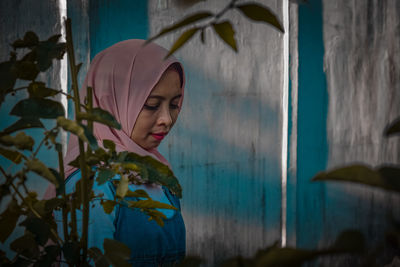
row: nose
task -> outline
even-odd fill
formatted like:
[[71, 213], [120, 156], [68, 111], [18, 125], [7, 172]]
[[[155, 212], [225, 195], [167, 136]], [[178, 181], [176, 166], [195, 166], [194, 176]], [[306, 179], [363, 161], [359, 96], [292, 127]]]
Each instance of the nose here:
[[167, 130], [168, 130], [172, 123], [172, 117], [169, 108], [162, 108], [161, 110], [160, 108], [160, 113], [158, 119], [158, 124], [166, 126]]

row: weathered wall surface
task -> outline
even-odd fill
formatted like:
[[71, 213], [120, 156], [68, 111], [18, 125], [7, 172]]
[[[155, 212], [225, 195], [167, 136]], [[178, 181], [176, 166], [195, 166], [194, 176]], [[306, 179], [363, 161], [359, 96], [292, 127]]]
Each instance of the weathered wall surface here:
[[[236, 37], [239, 50], [237, 54], [221, 41], [211, 28], [206, 31], [206, 45], [201, 44], [199, 35], [195, 37], [175, 55], [183, 61], [187, 78], [184, 105], [177, 124], [160, 150], [167, 156], [182, 184], [184, 191], [183, 202], [183, 212], [187, 229], [187, 244], [188, 254], [201, 256], [210, 263], [238, 255], [252, 256], [256, 251], [280, 239], [281, 197], [281, 160], [283, 63], [283, 35], [267, 25], [251, 23], [235, 10], [225, 16], [231, 20], [236, 31]], [[164, 27], [195, 11], [208, 10], [218, 12], [230, 1], [213, 1], [201, 2], [188, 8], [179, 5], [179, 1], [161, 1], [151, 0], [149, 4], [149, 18], [150, 36], [154, 35]], [[261, 1], [279, 15], [282, 21], [282, 1]], [[179, 33], [176, 33], [156, 41], [169, 49]]]
[[[12, 50], [11, 44], [17, 39], [24, 37], [25, 32], [30, 31], [34, 31], [38, 36], [40, 40], [45, 40], [53, 35], [61, 33], [61, 22], [59, 6], [59, 1], [46, 1], [24, 0], [18, 1], [8, 0], [0, 1], [0, 62], [5, 61], [9, 59], [9, 54]], [[8, 95], [2, 104], [0, 110], [0, 130], [9, 126], [19, 118], [8, 114], [14, 105], [20, 100], [26, 98], [27, 94], [24, 90], [18, 92], [15, 96]], [[39, 74], [37, 80], [45, 82], [50, 88], [61, 89], [60, 62], [56, 61], [53, 65], [46, 73]], [[31, 174], [28, 178], [28, 186], [41, 195], [45, 190], [48, 183], [43, 179], [38, 176]], [[37, 158], [39, 158], [52, 166], [57, 166], [57, 162], [56, 153], [52, 154], [45, 148], [40, 151]], [[37, 146], [43, 136], [43, 130], [33, 129], [24, 131], [34, 138]], [[9, 168], [13, 164], [3, 157], [0, 157], [0, 164], [6, 171], [15, 170], [19, 167]], [[1, 244], [0, 248], [6, 250], [11, 240], [22, 234], [22, 228], [18, 228], [8, 240], [5, 244]], [[15, 87], [23, 86], [29, 83], [26, 81], [17, 81]], [[0, 205], [0, 210], [3, 210], [6, 206], [5, 200]], [[50, 124], [44, 120], [44, 125], [50, 129]]]
[[[325, 55], [324, 60], [329, 98], [327, 125], [327, 132], [329, 147], [328, 167], [335, 167], [353, 163], [363, 163], [375, 166], [385, 163], [400, 164], [400, 141], [398, 137], [386, 138], [382, 135], [386, 125], [400, 114], [400, 2], [395, 0], [382, 1], [378, 0], [365, 1], [355, 0], [342, 0], [334, 1], [324, 0], [323, 13], [324, 17], [323, 26]], [[391, 214], [398, 218], [400, 214], [399, 197], [383, 191], [350, 184], [331, 184], [326, 186], [325, 205], [326, 213], [329, 218], [325, 223], [325, 237], [330, 240], [339, 229], [347, 227], [358, 227], [363, 230], [371, 244], [383, 238], [382, 234], [387, 223], [387, 216]]]

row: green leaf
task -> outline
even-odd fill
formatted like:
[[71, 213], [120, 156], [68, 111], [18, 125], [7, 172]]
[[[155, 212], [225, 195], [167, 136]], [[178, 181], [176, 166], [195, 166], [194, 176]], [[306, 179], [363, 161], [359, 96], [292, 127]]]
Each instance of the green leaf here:
[[58, 179], [54, 176], [53, 172], [42, 162], [38, 159], [34, 159], [26, 161], [26, 166], [28, 169], [29, 170], [34, 172], [43, 177], [47, 180], [54, 184], [57, 187], [59, 187], [59, 183]]
[[20, 152], [6, 149], [0, 147], [0, 155], [1, 155], [8, 159], [17, 164], [19, 164], [23, 158], [26, 159], [26, 157], [22, 154]]
[[19, 149], [23, 150], [25, 149], [32, 150], [33, 144], [34, 146], [34, 142], [33, 138], [27, 135], [23, 132], [19, 132], [15, 137], [8, 135], [0, 136], [0, 143], [6, 146], [15, 146]]
[[141, 178], [152, 183], [160, 184], [165, 186], [181, 199], [182, 195], [182, 189], [180, 185], [178, 180], [168, 166], [163, 164], [150, 156], [141, 156], [135, 153], [130, 152], [132, 153], [128, 153], [124, 160], [127, 162], [133, 162], [141, 167], [140, 174]]
[[97, 169], [98, 173], [96, 180], [99, 186], [105, 183], [116, 175], [116, 172], [112, 171], [114, 170], [102, 168], [99, 168]]
[[35, 241], [39, 244], [43, 246], [46, 244], [50, 236], [50, 226], [44, 221], [38, 218], [32, 217], [33, 218], [28, 218], [19, 224], [22, 226], [25, 226], [27, 230], [34, 234], [35, 236]]
[[384, 132], [384, 135], [388, 137], [389, 136], [393, 135], [397, 135], [400, 134], [400, 117], [396, 119], [387, 126]]
[[93, 247], [88, 249], [88, 255], [92, 258], [94, 262], [96, 267], [108, 267], [109, 265], [106, 258], [104, 256], [102, 252], [99, 248], [95, 247]]
[[22, 40], [20, 39], [16, 40], [12, 45], [14, 49], [21, 48], [29, 48], [37, 45], [39, 42], [38, 36], [33, 32], [31, 31], [27, 31], [29, 32], [26, 32], [23, 39]]
[[126, 197], [130, 197], [143, 198], [149, 199], [150, 198], [147, 192], [141, 189], [138, 189], [134, 191], [128, 190], [128, 191], [126, 195]]
[[80, 124], [81, 128], [82, 126], [84, 130], [84, 135], [85, 135], [92, 150], [97, 150], [98, 148], [97, 140], [93, 134], [93, 133], [86, 125]]
[[15, 74], [14, 67], [15, 61], [9, 61], [5, 62], [1, 62], [0, 65], [0, 104], [4, 101], [5, 95], [14, 87], [17, 77], [16, 72]]
[[156, 209], [154, 208], [163, 209], [170, 209], [174, 210], [178, 209], [171, 205], [150, 199], [145, 199], [147, 200], [128, 201], [128, 207], [133, 208], [141, 208]]
[[129, 180], [127, 176], [126, 175], [122, 175], [119, 181], [116, 191], [116, 196], [119, 198], [124, 198], [126, 194], [128, 191]]
[[301, 266], [301, 264], [307, 261], [311, 260], [320, 254], [316, 251], [306, 250], [302, 249], [298, 249], [287, 247], [282, 248], [276, 247], [268, 250], [264, 253], [258, 253], [258, 257], [256, 260], [256, 266]]
[[93, 121], [98, 122], [117, 129], [121, 129], [121, 126], [115, 118], [108, 111], [98, 108], [93, 108], [90, 112], [84, 113], [79, 113], [77, 116], [78, 119]]
[[105, 253], [105, 256], [112, 266], [119, 267], [119, 266], [126, 267], [124, 266], [128, 267], [132, 265], [127, 262], [127, 261], [130, 257], [130, 251], [129, 247], [122, 243], [111, 239], [105, 238], [104, 241], [103, 245]]
[[52, 64], [52, 60], [55, 59], [62, 59], [64, 54], [66, 50], [66, 44], [64, 43], [57, 43], [61, 35], [55, 35], [51, 37], [46, 41], [43, 41], [39, 43], [36, 49], [38, 65], [38, 69], [42, 72], [46, 71]]
[[92, 133], [88, 128], [87, 126], [80, 124], [79, 124], [75, 121], [67, 119], [61, 116], [57, 118], [57, 124], [65, 130], [70, 132], [76, 135], [83, 141], [89, 143], [92, 149], [96, 150], [98, 147], [96, 138], [94, 137]]
[[331, 249], [338, 252], [353, 252], [351, 253], [358, 252], [362, 252], [365, 248], [365, 239], [363, 235], [360, 231], [354, 230], [345, 230], [340, 233]]
[[5, 211], [0, 215], [0, 242], [3, 244], [14, 230], [16, 226], [16, 224], [21, 214], [20, 209], [17, 202], [14, 200], [12, 200]]
[[63, 254], [65, 258], [70, 264], [74, 264], [78, 263], [80, 255], [80, 248], [78, 243], [76, 242], [65, 242], [62, 248]]
[[64, 108], [59, 102], [48, 99], [32, 98], [22, 100], [15, 105], [12, 110], [10, 114], [15, 116], [33, 118], [31, 117], [37, 118], [54, 119], [60, 116], [64, 116], [65, 114]]
[[113, 141], [106, 139], [105, 140], [104, 138], [103, 143], [104, 148], [111, 150], [113, 153], [115, 150], [115, 143]]
[[213, 16], [213, 14], [207, 11], [203, 12], [200, 12], [189, 16], [176, 23], [171, 26], [167, 27], [162, 30], [156, 35], [150, 38], [145, 42], [148, 43], [161, 36], [178, 29], [187, 25], [192, 24]]
[[269, 8], [256, 3], [246, 3], [244, 4], [236, 5], [235, 7], [239, 10], [248, 18], [254, 21], [257, 21], [264, 22], [273, 26], [277, 29], [283, 33], [284, 33], [284, 30], [279, 21], [277, 17]]
[[31, 117], [33, 118], [22, 117], [22, 118], [10, 126], [3, 130], [2, 134], [9, 134], [14, 132], [17, 131], [30, 128], [44, 128], [44, 126], [41, 121], [37, 118]]
[[10, 248], [14, 251], [30, 259], [34, 259], [38, 257], [40, 252], [39, 248], [34, 239], [33, 233], [27, 232], [21, 237], [16, 239], [10, 244]]
[[107, 201], [103, 201], [101, 205], [103, 206], [104, 211], [108, 214], [110, 214], [112, 212], [114, 208], [117, 203], [116, 201], [110, 200], [105, 200]]
[[[391, 178], [385, 178], [394, 170], [384, 168], [379, 171], [373, 169], [367, 166], [363, 165], [352, 165], [317, 174], [311, 181], [341, 181], [352, 182], [362, 184], [393, 191], [400, 192], [400, 186], [398, 180]], [[386, 176], [382, 176], [386, 174]]]
[[18, 78], [24, 80], [31, 80], [29, 81], [35, 80], [38, 74], [39, 74], [39, 70], [34, 62], [30, 61], [26, 61], [20, 60], [22, 61], [17, 61], [14, 65], [14, 70]]
[[213, 24], [212, 25], [215, 31], [222, 40], [227, 44], [236, 52], [239, 51], [237, 50], [236, 41], [234, 37], [235, 33], [231, 23], [228, 21], [224, 21], [224, 22]]
[[56, 95], [60, 92], [57, 90], [45, 87], [45, 83], [41, 82], [31, 82], [28, 87], [28, 91], [30, 96], [31, 97], [43, 98]]
[[168, 53], [165, 58], [167, 58], [180, 48], [188, 41], [192, 38], [195, 33], [200, 29], [196, 27], [188, 30], [181, 34], [180, 36], [175, 42]]
[[161, 227], [165, 226], [164, 225], [164, 223], [163, 219], [166, 219], [166, 215], [161, 212], [157, 210], [146, 209], [144, 212], [149, 216], [149, 221], [153, 220]]

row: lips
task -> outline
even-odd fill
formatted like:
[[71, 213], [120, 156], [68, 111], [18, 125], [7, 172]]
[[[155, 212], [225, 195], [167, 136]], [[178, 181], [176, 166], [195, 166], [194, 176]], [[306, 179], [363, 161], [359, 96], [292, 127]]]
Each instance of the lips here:
[[160, 141], [165, 137], [167, 133], [155, 133], [151, 134], [156, 140]]

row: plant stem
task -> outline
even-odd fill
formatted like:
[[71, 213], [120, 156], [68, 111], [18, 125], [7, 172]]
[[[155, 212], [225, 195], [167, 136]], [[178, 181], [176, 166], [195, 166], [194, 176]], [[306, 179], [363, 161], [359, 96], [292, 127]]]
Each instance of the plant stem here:
[[[82, 175], [81, 182], [81, 196], [83, 204], [82, 213], [82, 230], [81, 243], [83, 251], [82, 255], [82, 259], [86, 262], [87, 254], [88, 226], [89, 212], [88, 189], [88, 175], [85, 160], [85, 151], [84, 144], [80, 139], [79, 141], [80, 167]], [[72, 87], [74, 94], [75, 114], [80, 114], [80, 100], [78, 87], [77, 76], [77, 70], [75, 62], [74, 50], [72, 36], [71, 24], [71, 20], [67, 19], [65, 22], [66, 26], [66, 33], [67, 47], [68, 57], [70, 64]], [[79, 124], [81, 120], [77, 120]]]
[[[68, 212], [66, 208], [67, 199], [66, 195], [65, 188], [66, 187], [62, 186], [62, 193], [64, 201], [65, 201], [62, 207], [62, 216], [63, 224], [64, 240], [69, 240], [68, 231], [68, 215], [67, 217]], [[63, 182], [65, 179], [64, 167], [62, 150], [58, 148], [57, 152], [58, 152], [59, 165], [60, 175]]]

